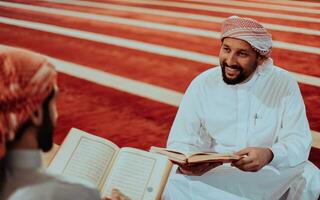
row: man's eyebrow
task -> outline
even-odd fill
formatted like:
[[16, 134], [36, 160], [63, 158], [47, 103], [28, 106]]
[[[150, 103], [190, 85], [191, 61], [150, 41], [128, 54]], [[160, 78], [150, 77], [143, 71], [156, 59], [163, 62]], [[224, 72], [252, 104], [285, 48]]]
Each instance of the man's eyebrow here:
[[240, 52], [244, 52], [249, 53], [251, 51], [247, 49], [239, 49]]
[[255, 53], [255, 51], [251, 49], [239, 49], [238, 51], [242, 53], [253, 54]]
[[[251, 53], [251, 49], [236, 49], [236, 51], [250, 54]], [[227, 44], [222, 44], [222, 47], [226, 47], [229, 48], [231, 47]]]

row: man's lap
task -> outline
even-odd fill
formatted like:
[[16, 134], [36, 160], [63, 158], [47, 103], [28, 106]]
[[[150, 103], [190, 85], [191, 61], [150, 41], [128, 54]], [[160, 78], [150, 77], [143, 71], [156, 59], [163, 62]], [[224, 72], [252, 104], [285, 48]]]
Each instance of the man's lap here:
[[173, 175], [169, 179], [162, 197], [162, 200], [173, 200], [177, 199], [192, 200], [208, 200], [206, 199], [215, 200], [226, 200], [224, 199], [233, 200], [248, 200], [248, 199], [240, 197], [230, 193], [211, 186], [197, 180], [193, 180], [189, 177], [181, 174], [174, 174], [175, 172], [173, 169]]
[[165, 194], [172, 196], [172, 195], [180, 193], [184, 195], [188, 195], [189, 199], [193, 199], [192, 195], [199, 197], [203, 195], [203, 199], [212, 199], [213, 193], [217, 198], [215, 199], [223, 199], [218, 196], [224, 196], [227, 200], [226, 196], [229, 195], [229, 199], [242, 199], [239, 196], [245, 197], [251, 199], [279, 199], [295, 181], [298, 181], [302, 179], [301, 174], [303, 170], [303, 164], [296, 167], [280, 171], [272, 167], [268, 166], [257, 172], [244, 172], [228, 165], [224, 165], [218, 167], [207, 173], [201, 176], [186, 176], [177, 174], [173, 171], [168, 181]]
[[308, 161], [305, 167], [305, 169], [303, 173], [303, 176], [305, 180], [306, 184], [306, 188], [303, 192], [302, 199], [305, 200], [305, 199], [310, 200], [314, 200], [319, 198], [320, 192], [320, 170], [313, 164], [309, 161]]

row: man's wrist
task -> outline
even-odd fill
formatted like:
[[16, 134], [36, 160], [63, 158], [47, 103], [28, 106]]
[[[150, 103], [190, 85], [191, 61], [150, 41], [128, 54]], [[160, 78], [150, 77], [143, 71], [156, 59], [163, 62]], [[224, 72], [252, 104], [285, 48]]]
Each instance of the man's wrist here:
[[271, 163], [274, 157], [274, 156], [273, 152], [271, 148], [267, 148], [268, 152], [269, 150], [270, 155], [269, 162], [268, 160], [267, 164]]

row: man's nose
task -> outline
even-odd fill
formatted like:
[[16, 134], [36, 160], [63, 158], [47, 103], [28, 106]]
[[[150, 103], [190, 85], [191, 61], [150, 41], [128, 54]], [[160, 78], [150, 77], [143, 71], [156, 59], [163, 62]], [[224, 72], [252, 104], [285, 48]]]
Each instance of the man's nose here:
[[236, 65], [236, 56], [232, 53], [231, 53], [227, 55], [226, 62], [228, 66]]

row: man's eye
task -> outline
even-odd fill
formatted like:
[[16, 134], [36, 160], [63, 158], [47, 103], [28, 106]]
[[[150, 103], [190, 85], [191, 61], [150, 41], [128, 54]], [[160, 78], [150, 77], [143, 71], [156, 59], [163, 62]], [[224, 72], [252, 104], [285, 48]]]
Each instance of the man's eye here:
[[240, 52], [239, 55], [244, 57], [248, 55], [248, 54], [244, 52]]
[[222, 49], [227, 52], [231, 51], [230, 50], [229, 48], [225, 47]]

